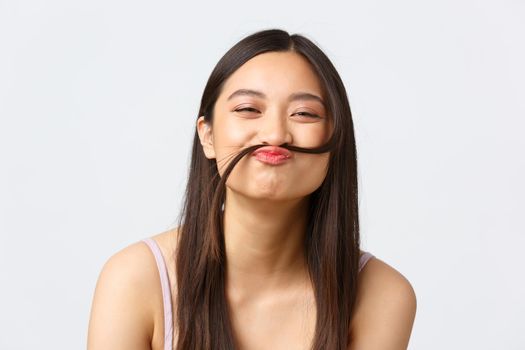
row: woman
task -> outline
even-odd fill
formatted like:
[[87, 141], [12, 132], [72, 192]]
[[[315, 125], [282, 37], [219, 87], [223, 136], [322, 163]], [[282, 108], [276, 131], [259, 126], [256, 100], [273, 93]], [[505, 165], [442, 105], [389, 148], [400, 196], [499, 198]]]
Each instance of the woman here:
[[307, 38], [280, 30], [264, 30], [246, 37], [228, 51], [213, 70], [204, 91], [197, 121], [185, 201], [178, 228], [133, 244], [111, 257], [102, 270], [95, 292], [88, 334], [88, 349], [364, 349], [406, 349], [415, 315], [416, 299], [410, 283], [398, 272], [382, 261], [359, 249], [359, 234], [356, 153], [352, 119], [345, 88], [333, 65], [320, 49]]

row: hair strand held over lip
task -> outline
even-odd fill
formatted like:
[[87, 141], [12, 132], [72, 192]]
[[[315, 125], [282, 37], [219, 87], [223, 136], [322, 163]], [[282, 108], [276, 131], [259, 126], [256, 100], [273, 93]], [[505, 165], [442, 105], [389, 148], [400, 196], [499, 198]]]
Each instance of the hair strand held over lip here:
[[[352, 118], [346, 90], [335, 68], [327, 57], [312, 41], [298, 34], [290, 35], [281, 29], [271, 29], [258, 32], [244, 38], [231, 48], [219, 61], [212, 72], [204, 90], [198, 116], [204, 116], [207, 123], [213, 124], [213, 109], [224, 83], [231, 74], [250, 59], [265, 52], [280, 51], [291, 51], [302, 55], [307, 59], [318, 76], [327, 96], [327, 111], [333, 121], [333, 132], [328, 142], [316, 148], [304, 148], [286, 144], [279, 146], [292, 151], [312, 154], [330, 152], [330, 158], [326, 177], [320, 187], [311, 194], [304, 251], [316, 301], [317, 317], [311, 349], [346, 349], [350, 340], [349, 329], [356, 299], [360, 238], [359, 232], [357, 178], [357, 157]], [[176, 258], [177, 294], [177, 316], [175, 320], [178, 337], [177, 350], [229, 350], [237, 348], [234, 331], [229, 316], [229, 308], [225, 292], [226, 259], [223, 226], [223, 213], [221, 207], [225, 200], [227, 179], [235, 166], [244, 156], [265, 145], [261, 144], [248, 147], [233, 155], [223, 174], [219, 175], [216, 161], [205, 157], [198, 136], [195, 132], [185, 197], [179, 219], [180, 234]]]

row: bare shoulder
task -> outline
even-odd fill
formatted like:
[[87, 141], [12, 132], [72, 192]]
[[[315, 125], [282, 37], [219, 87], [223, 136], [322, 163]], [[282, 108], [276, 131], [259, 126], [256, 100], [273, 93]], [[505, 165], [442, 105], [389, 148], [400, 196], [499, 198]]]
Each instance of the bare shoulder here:
[[162, 304], [160, 288], [160, 281], [154, 256], [144, 242], [136, 242], [117, 252], [106, 261], [100, 273], [95, 290], [90, 317], [88, 333], [88, 349], [92, 350], [111, 349], [150, 349], [154, 330], [155, 313]]
[[409, 281], [398, 271], [383, 261], [377, 258], [372, 258], [362, 270], [359, 276], [359, 284], [355, 311], [350, 330], [352, 342], [350, 349], [364, 349], [399, 350], [407, 348], [415, 317], [417, 304], [415, 292]]

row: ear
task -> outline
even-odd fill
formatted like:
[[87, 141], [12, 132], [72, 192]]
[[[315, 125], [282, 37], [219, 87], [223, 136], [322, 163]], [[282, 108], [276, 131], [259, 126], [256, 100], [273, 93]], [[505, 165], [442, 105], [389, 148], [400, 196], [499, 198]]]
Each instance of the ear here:
[[197, 121], [197, 130], [201, 145], [203, 146], [203, 150], [206, 158], [211, 159], [215, 159], [215, 150], [213, 146], [213, 137], [211, 125], [205, 121], [204, 116], [200, 116]]

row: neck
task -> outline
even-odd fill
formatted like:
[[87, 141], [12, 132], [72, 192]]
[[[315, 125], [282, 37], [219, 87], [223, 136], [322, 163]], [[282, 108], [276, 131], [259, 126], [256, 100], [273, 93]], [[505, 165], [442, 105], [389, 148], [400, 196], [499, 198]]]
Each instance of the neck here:
[[224, 212], [224, 232], [227, 263], [227, 283], [229, 291], [242, 295], [254, 295], [265, 291], [285, 288], [303, 280], [307, 272], [304, 253], [304, 243], [307, 221], [308, 198], [301, 198], [296, 200], [278, 201], [256, 199], [246, 197], [227, 188]]

